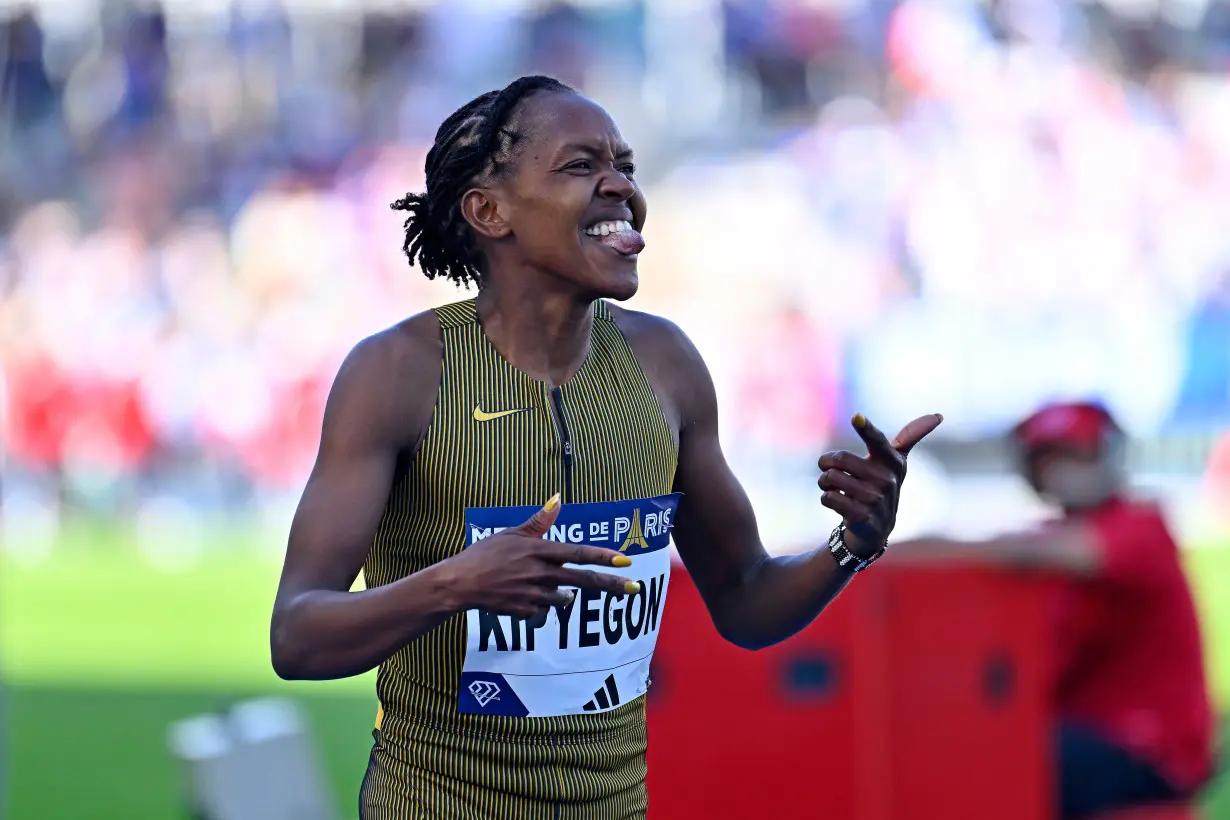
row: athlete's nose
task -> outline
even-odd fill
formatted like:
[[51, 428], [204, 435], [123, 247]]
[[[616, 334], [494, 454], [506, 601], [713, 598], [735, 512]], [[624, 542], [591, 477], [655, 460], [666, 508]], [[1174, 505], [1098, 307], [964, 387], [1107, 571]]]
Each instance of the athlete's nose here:
[[636, 193], [636, 186], [626, 175], [613, 169], [602, 175], [598, 187], [598, 196], [610, 201], [623, 202], [631, 198]]

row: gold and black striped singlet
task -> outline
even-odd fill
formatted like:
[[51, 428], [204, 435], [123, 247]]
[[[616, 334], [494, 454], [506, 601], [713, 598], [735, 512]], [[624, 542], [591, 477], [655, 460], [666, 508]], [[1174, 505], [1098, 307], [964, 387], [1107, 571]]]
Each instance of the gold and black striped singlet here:
[[[417, 454], [395, 483], [363, 571], [369, 587], [387, 584], [459, 553], [466, 543], [466, 508], [540, 506], [559, 491], [565, 505], [652, 498], [671, 493], [677, 458], [675, 438], [646, 376], [603, 302], [596, 302], [589, 351], [581, 369], [563, 386], [553, 389], [511, 366], [492, 346], [479, 323], [474, 299], [437, 308], [443, 342], [443, 372], [434, 414]], [[360, 796], [362, 820], [486, 820], [492, 818], [596, 820], [643, 817], [646, 810], [645, 757], [647, 741], [644, 697], [628, 697], [622, 705], [604, 711], [548, 717], [504, 717], [459, 711], [459, 683], [467, 645], [467, 619], [462, 613], [398, 652], [379, 667], [377, 687], [380, 705], [374, 745]]]

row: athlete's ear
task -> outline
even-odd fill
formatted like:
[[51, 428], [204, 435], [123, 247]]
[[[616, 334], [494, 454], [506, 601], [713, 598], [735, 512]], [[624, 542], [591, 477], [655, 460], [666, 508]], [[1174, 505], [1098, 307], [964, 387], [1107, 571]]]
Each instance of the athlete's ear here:
[[502, 206], [494, 190], [483, 188], [475, 188], [466, 191], [461, 200], [461, 210], [463, 217], [477, 235], [492, 240], [504, 239], [512, 233], [506, 221], [504, 212], [507, 208]]

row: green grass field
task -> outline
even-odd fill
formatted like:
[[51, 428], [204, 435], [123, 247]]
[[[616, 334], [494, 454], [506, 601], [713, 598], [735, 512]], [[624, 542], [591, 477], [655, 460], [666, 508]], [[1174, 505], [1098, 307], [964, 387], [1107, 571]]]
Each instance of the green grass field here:
[[[255, 531], [214, 532], [212, 538], [219, 548], [192, 570], [162, 571], [132, 552], [126, 533], [88, 528], [69, 532], [51, 560], [36, 565], [0, 559], [0, 668], [4, 677], [4, 721], [6, 738], [8, 818], [22, 820], [156, 820], [185, 816], [178, 795], [178, 773], [165, 748], [168, 723], [249, 696], [275, 693], [294, 696], [307, 711], [343, 817], [356, 817], [355, 798], [366, 760], [375, 705], [372, 676], [337, 683], [293, 685], [278, 681], [268, 666], [267, 623], [278, 571], [275, 561], [254, 549]], [[1230, 552], [1229, 548], [1192, 550], [1189, 567], [1202, 609], [1214, 683], [1222, 703], [1230, 706]], [[1230, 818], [1230, 783], [1211, 790], [1206, 809], [1207, 818]]]

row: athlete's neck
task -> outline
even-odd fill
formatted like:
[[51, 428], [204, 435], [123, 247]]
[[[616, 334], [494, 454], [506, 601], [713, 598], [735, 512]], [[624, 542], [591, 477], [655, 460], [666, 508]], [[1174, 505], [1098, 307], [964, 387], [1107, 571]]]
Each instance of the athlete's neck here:
[[497, 279], [484, 286], [475, 302], [484, 332], [499, 353], [514, 366], [536, 379], [557, 387], [567, 381], [582, 365], [587, 354], [593, 319], [592, 302], [572, 293], [506, 284]]

